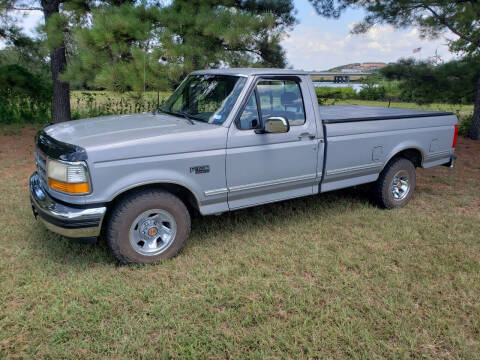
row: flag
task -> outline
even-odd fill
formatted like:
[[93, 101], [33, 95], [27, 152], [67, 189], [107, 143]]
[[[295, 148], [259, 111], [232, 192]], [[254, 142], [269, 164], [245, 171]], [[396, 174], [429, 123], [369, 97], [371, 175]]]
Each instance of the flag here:
[[420, 47], [418, 48], [413, 49], [413, 53], [416, 54], [414, 53], [418, 53], [423, 49]]

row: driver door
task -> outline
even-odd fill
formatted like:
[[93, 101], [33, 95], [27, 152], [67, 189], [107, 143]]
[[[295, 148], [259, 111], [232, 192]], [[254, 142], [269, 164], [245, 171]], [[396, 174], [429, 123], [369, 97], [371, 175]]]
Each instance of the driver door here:
[[[317, 148], [315, 116], [311, 107], [305, 107], [302, 94], [309, 94], [307, 84], [301, 81], [301, 77], [259, 78], [234, 122], [230, 126], [227, 143], [226, 173], [228, 190], [228, 202], [230, 209], [234, 209], [313, 194], [316, 181]], [[289, 122], [290, 130], [285, 133], [258, 133], [258, 129], [268, 117], [284, 116]]]

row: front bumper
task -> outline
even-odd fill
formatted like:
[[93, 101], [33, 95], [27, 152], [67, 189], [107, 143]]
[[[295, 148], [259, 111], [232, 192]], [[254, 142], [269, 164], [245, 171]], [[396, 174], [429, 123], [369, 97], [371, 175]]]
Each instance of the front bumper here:
[[69, 206], [59, 202], [54, 199], [45, 191], [39, 174], [35, 172], [30, 178], [30, 197], [32, 208], [35, 218], [39, 218], [49, 230], [69, 238], [80, 238], [85, 239], [99, 236], [103, 219], [107, 208], [103, 207], [80, 208], [73, 205]]

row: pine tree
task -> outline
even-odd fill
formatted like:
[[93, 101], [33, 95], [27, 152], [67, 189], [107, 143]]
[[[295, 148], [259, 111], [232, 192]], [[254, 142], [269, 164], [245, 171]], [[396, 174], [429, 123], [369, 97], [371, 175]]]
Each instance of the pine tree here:
[[167, 87], [166, 74], [166, 66], [159, 60], [161, 56], [154, 47], [156, 40], [156, 32], [160, 25], [160, 8], [153, 6], [148, 6], [144, 4], [136, 5], [127, 3], [119, 6], [110, 6], [100, 7], [92, 11], [91, 26], [86, 28], [78, 27], [73, 30], [74, 44], [73, 55], [65, 76], [73, 85], [97, 88], [103, 88], [120, 92], [127, 91], [159, 90]]
[[272, 1], [210, 0], [175, 0], [162, 13], [163, 22], [167, 25], [160, 39], [160, 45], [168, 62], [177, 65], [175, 74], [188, 72], [195, 69], [217, 67], [222, 65], [237, 66], [255, 66], [286, 67], [285, 54], [279, 43], [285, 30], [293, 26], [295, 22], [293, 5], [291, 0]]
[[65, 76], [73, 84], [120, 91], [160, 90], [169, 85], [175, 85], [181, 77], [192, 70], [224, 66], [265, 66], [286, 67], [285, 54], [280, 44], [280, 39], [286, 29], [292, 27], [295, 22], [292, 0], [271, 1], [267, 0], [174, 0], [167, 6], [162, 8], [155, 4], [144, 3], [136, 4], [132, 3], [114, 7], [100, 7], [92, 11], [91, 26], [75, 28], [72, 33], [75, 45], [72, 58]]

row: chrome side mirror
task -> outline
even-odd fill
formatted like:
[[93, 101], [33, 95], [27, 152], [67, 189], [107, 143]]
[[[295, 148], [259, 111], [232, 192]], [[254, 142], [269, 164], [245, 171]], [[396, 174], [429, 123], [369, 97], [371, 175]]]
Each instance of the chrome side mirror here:
[[259, 132], [256, 133], [285, 133], [289, 131], [290, 130], [290, 126], [288, 121], [286, 118], [277, 116], [279, 117], [273, 117], [267, 118], [264, 122], [263, 130], [262, 128]]

